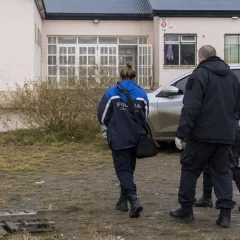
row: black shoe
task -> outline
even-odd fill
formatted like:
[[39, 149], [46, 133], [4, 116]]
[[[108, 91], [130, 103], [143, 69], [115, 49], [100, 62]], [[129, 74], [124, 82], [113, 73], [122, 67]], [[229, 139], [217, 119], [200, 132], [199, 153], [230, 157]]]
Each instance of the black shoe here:
[[119, 199], [120, 200], [116, 203], [115, 208], [116, 209], [122, 211], [123, 211], [127, 212], [128, 210], [128, 205], [127, 198], [122, 192]]
[[140, 216], [140, 213], [143, 209], [142, 204], [141, 206], [140, 202], [135, 194], [129, 194], [128, 197], [128, 199], [131, 205], [131, 209], [129, 215], [130, 218], [136, 218]]
[[231, 209], [221, 209], [220, 212], [219, 217], [216, 221], [216, 224], [221, 227], [224, 228], [230, 228], [231, 211]]
[[240, 205], [238, 211], [240, 212]]
[[193, 210], [192, 207], [182, 208], [182, 207], [178, 209], [170, 212], [170, 216], [173, 217], [173, 218], [183, 222], [188, 223], [193, 222], [195, 219], [193, 214]]
[[204, 199], [206, 198], [202, 198], [200, 199], [196, 202], [194, 204], [195, 207], [208, 207], [212, 208], [213, 207], [213, 203], [211, 198], [208, 198]]

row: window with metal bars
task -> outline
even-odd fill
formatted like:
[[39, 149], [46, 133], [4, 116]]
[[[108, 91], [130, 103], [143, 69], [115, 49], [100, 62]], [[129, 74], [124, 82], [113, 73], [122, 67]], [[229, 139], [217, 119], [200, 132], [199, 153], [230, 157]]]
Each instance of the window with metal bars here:
[[197, 39], [195, 34], [165, 34], [164, 37], [164, 65], [180, 66], [189, 65], [196, 65], [196, 49]]
[[225, 61], [228, 63], [240, 63], [240, 34], [227, 34], [229, 35], [225, 35]]

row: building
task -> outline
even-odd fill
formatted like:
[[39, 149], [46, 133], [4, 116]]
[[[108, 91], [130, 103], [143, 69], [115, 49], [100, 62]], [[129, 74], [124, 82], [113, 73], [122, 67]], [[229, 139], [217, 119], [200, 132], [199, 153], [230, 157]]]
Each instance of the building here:
[[0, 0], [0, 30], [1, 28], [0, 49], [0, 91], [6, 91], [10, 88], [13, 88], [15, 83], [21, 84], [28, 79], [37, 79], [41, 77], [42, 67], [41, 69], [42, 60], [41, 56], [42, 46], [42, 35], [41, 37], [43, 19], [45, 18], [44, 9], [44, 3], [40, 0]]
[[240, 63], [240, 37], [239, 33], [240, 21], [240, 0], [201, 0], [197, 1], [193, 0], [150, 0], [153, 10], [154, 34], [154, 53], [159, 53], [154, 55], [154, 65], [155, 69], [154, 76], [154, 80], [161, 85], [195, 68], [197, 64], [197, 50], [203, 45], [212, 45], [216, 48], [218, 56], [225, 60], [228, 63]]
[[103, 79], [106, 75], [111, 76], [116, 76], [116, 72], [125, 65], [127, 61], [131, 61], [137, 68], [138, 72], [138, 81], [142, 86], [149, 87], [152, 83], [152, 55], [153, 33], [152, 10], [147, 0], [114, 0], [82, 0], [78, 1], [54, 0], [45, 0], [45, 4], [47, 11], [47, 19], [43, 23], [43, 67], [43, 78], [47, 78], [51, 81], [67, 81], [68, 77], [77, 73], [81, 76], [90, 75], [96, 70], [94, 66], [96, 63], [100, 65], [100, 75]]
[[[4, 38], [0, 38], [1, 49], [0, 68], [0, 91], [5, 91], [13, 87], [15, 83], [21, 84], [27, 79], [68, 82], [69, 75], [89, 76], [98, 71], [100, 77], [115, 75], [129, 60], [134, 64], [138, 72], [138, 83], [146, 88], [156, 88], [168, 82], [174, 78], [194, 69], [197, 64], [197, 51], [203, 44], [210, 44], [216, 47], [218, 55], [229, 63], [240, 63], [240, 39], [238, 31], [240, 24], [240, 0], [219, 0], [215, 1], [203, 0], [170, 0], [166, 1], [160, 0], [98, 0], [0, 0], [0, 23]], [[97, 64], [101, 67], [97, 69], [93, 67]]]

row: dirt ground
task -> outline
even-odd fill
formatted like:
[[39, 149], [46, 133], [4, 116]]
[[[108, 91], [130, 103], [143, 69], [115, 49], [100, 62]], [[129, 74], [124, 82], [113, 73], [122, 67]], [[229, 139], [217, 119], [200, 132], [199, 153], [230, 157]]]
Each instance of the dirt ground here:
[[[31, 146], [18, 144], [0, 145], [1, 154], [0, 159], [0, 205], [1, 211], [12, 209], [18, 210], [47, 208], [51, 205], [53, 211], [52, 218], [56, 223], [55, 231], [47, 235], [40, 235], [49, 239], [109, 239], [142, 240], [195, 240], [199, 239], [206, 240], [234, 240], [240, 239], [240, 213], [237, 205], [233, 212], [232, 219], [232, 225], [230, 229], [221, 229], [214, 224], [218, 214], [214, 208], [194, 209], [196, 221], [191, 224], [185, 224], [172, 220], [169, 216], [169, 211], [179, 206], [177, 200], [180, 173], [179, 152], [172, 146], [162, 152], [156, 157], [150, 159], [138, 160], [135, 176], [139, 197], [144, 207], [141, 217], [137, 219], [129, 219], [128, 214], [115, 210], [114, 206], [119, 196], [119, 184], [115, 174], [110, 152], [107, 148], [105, 142], [99, 138], [91, 144], [63, 144], [35, 145]], [[198, 181], [197, 198], [202, 194], [202, 177]], [[234, 185], [234, 198], [240, 205], [240, 196]], [[104, 234], [109, 234], [112, 238], [103, 238]], [[45, 183], [39, 184], [42, 180]]]

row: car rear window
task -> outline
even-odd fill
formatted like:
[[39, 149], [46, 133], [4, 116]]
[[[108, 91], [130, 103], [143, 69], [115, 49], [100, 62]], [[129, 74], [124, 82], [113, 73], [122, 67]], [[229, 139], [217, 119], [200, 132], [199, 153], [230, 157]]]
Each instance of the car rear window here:
[[235, 69], [231, 71], [237, 76], [237, 77], [240, 83], [240, 69]]

